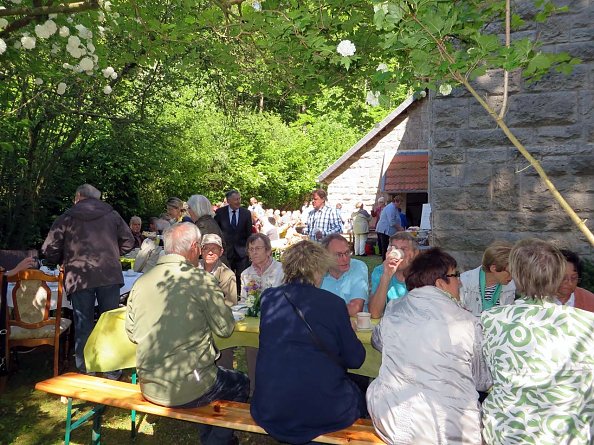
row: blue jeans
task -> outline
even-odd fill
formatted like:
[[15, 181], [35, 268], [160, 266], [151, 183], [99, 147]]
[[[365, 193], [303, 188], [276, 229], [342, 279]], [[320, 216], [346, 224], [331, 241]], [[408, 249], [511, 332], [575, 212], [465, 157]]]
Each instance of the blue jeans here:
[[[248, 401], [249, 389], [250, 386], [248, 377], [244, 373], [237, 371], [218, 367], [217, 377], [215, 383], [207, 392], [197, 399], [179, 407], [186, 408], [190, 408], [204, 406], [216, 400], [222, 400], [244, 402]], [[229, 444], [233, 436], [233, 430], [225, 428], [199, 424], [201, 445], [225, 445]]]
[[94, 326], [95, 304], [96, 300], [98, 304], [99, 314], [114, 309], [118, 308], [120, 295], [120, 285], [117, 284], [87, 289], [75, 292], [69, 295], [73, 307], [75, 334], [75, 361], [77, 369], [82, 373], [86, 373], [86, 368], [84, 360], [84, 347]]

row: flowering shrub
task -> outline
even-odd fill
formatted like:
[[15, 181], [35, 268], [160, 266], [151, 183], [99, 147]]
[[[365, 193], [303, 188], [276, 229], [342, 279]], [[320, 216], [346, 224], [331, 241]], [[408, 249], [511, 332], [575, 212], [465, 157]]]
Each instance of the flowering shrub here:
[[246, 300], [246, 304], [248, 308], [246, 315], [250, 317], [258, 317], [260, 312], [260, 297], [263, 289], [260, 283], [252, 278], [243, 289], [246, 291], [247, 296]]

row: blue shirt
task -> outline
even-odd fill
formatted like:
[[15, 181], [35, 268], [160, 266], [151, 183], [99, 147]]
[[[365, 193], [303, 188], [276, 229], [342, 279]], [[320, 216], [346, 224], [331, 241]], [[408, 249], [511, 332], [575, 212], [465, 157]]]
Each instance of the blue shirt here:
[[390, 236], [394, 235], [397, 231], [398, 227], [401, 227], [400, 214], [397, 208], [394, 203], [390, 203], [383, 209], [380, 215], [380, 218], [376, 226], [376, 232], [384, 234]]
[[368, 271], [367, 265], [362, 261], [355, 259], [351, 259], [349, 270], [336, 279], [328, 273], [324, 277], [321, 288], [341, 297], [347, 304], [353, 299], [363, 299], [367, 305], [369, 294]]
[[[405, 283], [398, 280], [394, 274], [390, 281], [387, 293], [387, 301], [394, 300], [402, 297], [408, 293]], [[374, 268], [371, 278], [371, 282], [372, 288], [371, 293], [374, 294], [379, 286], [380, 280], [383, 273], [384, 268], [383, 264], [382, 264]]]

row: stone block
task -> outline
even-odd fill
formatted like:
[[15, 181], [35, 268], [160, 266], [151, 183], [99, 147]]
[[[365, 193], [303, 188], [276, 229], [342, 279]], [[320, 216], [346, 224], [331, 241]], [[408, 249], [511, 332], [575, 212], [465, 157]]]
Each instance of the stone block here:
[[[575, 190], [568, 193], [562, 194], [568, 203], [576, 213], [584, 212], [585, 213], [590, 213], [594, 212], [594, 193], [590, 192], [583, 192]], [[583, 218], [586, 216], [579, 215]]]
[[573, 70], [571, 74], [567, 75], [554, 71], [548, 72], [540, 81], [529, 82], [524, 78], [522, 85], [522, 91], [531, 93], [538, 92], [561, 91], [583, 89], [588, 82], [588, 76], [592, 67], [587, 65], [577, 65]]
[[433, 116], [435, 126], [441, 128], [447, 127], [448, 128], [458, 128], [463, 126], [466, 124], [468, 115], [468, 99], [464, 98], [452, 98], [451, 100], [445, 101], [436, 101]]
[[[591, 91], [583, 91], [578, 98], [579, 108], [578, 106], [579, 115], [586, 116], [586, 120], [594, 121], [594, 91], [590, 90]], [[592, 64], [588, 67], [594, 71], [594, 64]], [[590, 74], [592, 74], [594, 79], [594, 72]], [[584, 88], [586, 87], [584, 84]], [[594, 87], [594, 85], [590, 86]]]
[[[474, 79], [472, 83], [473, 87], [483, 96], [486, 94], [490, 96], [503, 94], [504, 86], [504, 70], [489, 70], [487, 73]], [[508, 93], [514, 93], [519, 91], [521, 82], [521, 70], [517, 70], [509, 73], [509, 78]], [[489, 102], [490, 98], [488, 96], [487, 101]], [[476, 104], [480, 107], [480, 104]]]
[[557, 210], [540, 213], [521, 211], [514, 214], [510, 215], [510, 223], [517, 230], [536, 233], [555, 231], [563, 231], [571, 222], [568, 215], [558, 207]]
[[506, 119], [507, 125], [511, 127], [530, 127], [552, 125], [564, 125], [577, 123], [577, 93], [573, 92], [550, 92], [552, 93], [528, 94], [522, 94], [516, 95], [510, 104]]
[[500, 128], [492, 128], [494, 129], [466, 130], [459, 130], [459, 147], [479, 147], [508, 146], [512, 145], [507, 137]]
[[588, 41], [592, 41], [594, 38], [594, 27], [586, 27], [580, 28], [571, 29], [570, 34], [570, 40], [573, 42]]
[[430, 175], [430, 181], [431, 187], [458, 187], [460, 183], [461, 177], [461, 171], [462, 169], [460, 165], [448, 165], [444, 166], [431, 166], [429, 173]]
[[[475, 147], [477, 148], [471, 148], [466, 150], [467, 156], [468, 164], [476, 168], [480, 168], [484, 165], [490, 165], [497, 164], [497, 167], [501, 167], [501, 163], [507, 163], [513, 159], [513, 154], [516, 149], [513, 147], [501, 147], [481, 148]], [[513, 165], [510, 164], [510, 168], [513, 169]]]
[[581, 59], [582, 63], [590, 62], [594, 61], [594, 44], [590, 41], [583, 42], [577, 42], [565, 43], [556, 45], [556, 52], [566, 52], [573, 56]]
[[576, 125], [554, 126], [541, 127], [536, 130], [536, 138], [531, 142], [537, 144], [558, 146], [558, 145], [573, 141], [577, 142], [582, 139], [582, 133], [583, 129], [581, 125], [577, 124]]
[[552, 15], [546, 22], [538, 24], [537, 28], [539, 36], [539, 41], [543, 43], [557, 43], [568, 42], [570, 39], [570, 31], [572, 27], [571, 21], [574, 17], [571, 15], [561, 14], [563, 15]]
[[487, 188], [490, 183], [493, 171], [491, 163], [484, 163], [480, 165], [466, 163], [463, 168], [461, 183], [462, 187], [481, 187], [484, 191], [486, 195], [487, 192]]
[[445, 149], [432, 151], [430, 155], [432, 164], [458, 164], [466, 162], [465, 150], [461, 148], [455, 147]]
[[441, 149], [453, 147], [457, 146], [457, 132], [454, 130], [435, 128], [432, 135], [432, 148], [437, 149]]

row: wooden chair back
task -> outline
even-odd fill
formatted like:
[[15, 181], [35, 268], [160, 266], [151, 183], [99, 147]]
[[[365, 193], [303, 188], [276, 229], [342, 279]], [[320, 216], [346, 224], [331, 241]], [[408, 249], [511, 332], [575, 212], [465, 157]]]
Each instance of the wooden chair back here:
[[17, 266], [19, 262], [28, 257], [38, 258], [39, 254], [37, 250], [33, 249], [26, 250], [0, 250], [0, 263], [5, 270], [10, 270]]
[[[9, 348], [17, 346], [24, 346], [31, 347], [39, 345], [50, 345], [54, 347], [54, 375], [58, 375], [58, 356], [60, 335], [66, 330], [61, 329], [61, 320], [63, 289], [63, 269], [56, 275], [50, 275], [36, 269], [27, 269], [12, 277], [8, 277], [8, 281], [15, 283], [12, 292], [12, 298], [13, 308], [7, 322]], [[50, 316], [52, 291], [47, 283], [57, 283], [55, 317]], [[31, 336], [26, 335], [22, 336], [11, 335], [11, 330], [13, 334], [18, 329], [34, 331]], [[48, 328], [42, 330], [45, 326], [50, 326], [54, 329]]]

